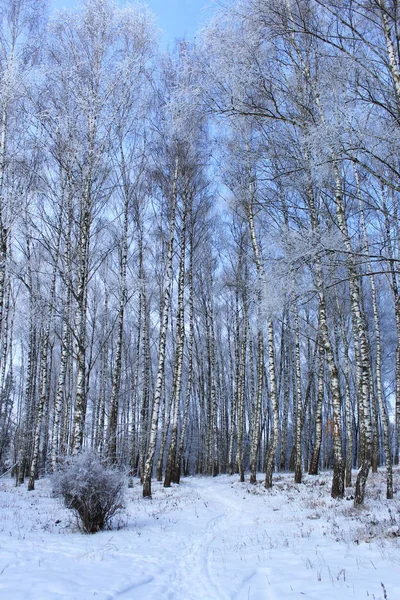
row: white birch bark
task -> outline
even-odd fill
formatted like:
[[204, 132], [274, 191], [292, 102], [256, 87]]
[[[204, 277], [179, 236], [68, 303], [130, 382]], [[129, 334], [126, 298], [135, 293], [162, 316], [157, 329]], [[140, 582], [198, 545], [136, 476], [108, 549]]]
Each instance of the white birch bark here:
[[[237, 448], [237, 426], [238, 404], [239, 389], [240, 383], [240, 330], [239, 307], [239, 292], [237, 287], [235, 291], [235, 314], [234, 343], [234, 368], [235, 372], [231, 406], [229, 435], [228, 456], [228, 474], [233, 475], [235, 471], [235, 451]], [[241, 272], [241, 256], [239, 256], [238, 277]]]
[[106, 443], [106, 454], [109, 462], [113, 464], [117, 463], [117, 433], [119, 406], [119, 398], [121, 383], [122, 357], [124, 326], [124, 319], [127, 293], [126, 284], [126, 277], [128, 254], [128, 234], [129, 212], [129, 197], [126, 190], [124, 205], [123, 225], [120, 256], [119, 275], [120, 279], [119, 306], [117, 322], [117, 344], [114, 370], [112, 376], [112, 383]]
[[296, 301], [294, 301], [294, 324], [295, 346], [295, 370], [296, 392], [296, 419], [294, 444], [295, 456], [295, 483], [301, 483], [302, 479], [302, 435], [303, 413], [303, 408], [301, 382], [300, 353], [300, 339], [298, 313], [298, 309]]
[[143, 484], [143, 478], [148, 439], [149, 410], [150, 388], [150, 346], [149, 323], [149, 310], [147, 306], [146, 281], [144, 270], [142, 269], [141, 283], [142, 287], [141, 294], [141, 306], [140, 313], [142, 316], [142, 347], [143, 357], [141, 377], [141, 383], [139, 404], [140, 416], [139, 449], [139, 473], [141, 480]]
[[[316, 255], [315, 260], [315, 277], [319, 303], [318, 307], [319, 313], [319, 324], [320, 342], [324, 348], [331, 385], [333, 416], [333, 429], [332, 434], [333, 440], [334, 462], [334, 471], [331, 492], [331, 496], [335, 498], [342, 498], [344, 495], [344, 478], [345, 472], [342, 443], [341, 401], [339, 375], [330, 339], [328, 325], [326, 310], [325, 292], [323, 282], [323, 274], [320, 255]], [[318, 221], [314, 197], [314, 192], [309, 181], [307, 197], [310, 214], [310, 219], [312, 230], [317, 231], [318, 225]]]
[[73, 454], [77, 454], [81, 451], [83, 443], [87, 401], [86, 394], [86, 357], [87, 335], [87, 322], [86, 318], [87, 314], [88, 272], [91, 216], [90, 203], [90, 184], [88, 183], [85, 195], [82, 201], [80, 221], [79, 258], [79, 265], [77, 277], [77, 288], [75, 293], [76, 305], [76, 311], [74, 331], [74, 340], [77, 372], [74, 413], [73, 422], [72, 445], [72, 450]]
[[215, 342], [214, 315], [212, 291], [213, 287], [212, 274], [210, 270], [209, 277], [209, 288], [204, 299], [206, 345], [207, 361], [207, 396], [205, 399], [206, 417], [205, 421], [206, 433], [205, 437], [206, 441], [206, 456], [205, 467], [206, 473], [216, 477], [219, 473], [219, 457], [218, 434], [218, 399], [216, 391], [215, 362]]
[[256, 395], [254, 407], [254, 412], [252, 418], [250, 456], [250, 483], [256, 484], [257, 460], [259, 450], [261, 433], [261, 417], [263, 390], [264, 378], [264, 343], [261, 322], [261, 304], [262, 300], [261, 291], [258, 295], [258, 321], [257, 344], [257, 382]]
[[[6, 225], [7, 213], [6, 201], [4, 196], [5, 192], [4, 182], [6, 170], [7, 160], [8, 124], [8, 114], [10, 98], [8, 86], [11, 84], [7, 79], [7, 71], [13, 68], [15, 46], [16, 40], [12, 37], [10, 56], [7, 61], [4, 77], [2, 83], [4, 90], [1, 105], [0, 140], [0, 333], [2, 330], [4, 315], [4, 297], [5, 293], [8, 237], [9, 233]], [[0, 356], [0, 365], [4, 357]]]
[[371, 462], [372, 429], [370, 415], [370, 365], [368, 344], [361, 309], [361, 304], [359, 284], [353, 258], [353, 254], [344, 211], [342, 192], [342, 184], [338, 166], [336, 163], [334, 167], [336, 179], [336, 213], [339, 227], [344, 239], [344, 243], [349, 257], [348, 262], [350, 293], [353, 321], [355, 328], [354, 334], [359, 345], [359, 363], [358, 368], [360, 375], [360, 389], [358, 397], [360, 420], [360, 443], [361, 449], [360, 464], [356, 483], [354, 504], [359, 505], [364, 502], [365, 488]]
[[381, 20], [386, 44], [389, 67], [392, 77], [396, 93], [398, 107], [400, 104], [400, 71], [397, 59], [396, 58], [395, 46], [398, 42], [398, 40], [393, 41], [391, 32], [391, 28], [388, 9], [387, 8], [385, 0], [377, 0], [377, 3], [380, 8]]
[[[265, 487], [272, 487], [272, 474], [274, 469], [275, 459], [279, 436], [279, 400], [276, 391], [276, 371], [275, 348], [274, 331], [272, 318], [269, 318], [267, 323], [268, 339], [268, 361], [269, 391], [272, 413], [272, 428], [265, 460]], [[253, 197], [252, 194], [246, 210], [254, 258], [261, 286], [265, 300], [267, 299], [267, 280], [260, 249], [256, 234], [254, 219]]]
[[164, 481], [164, 487], [170, 487], [171, 482], [177, 483], [179, 467], [177, 460], [178, 431], [179, 419], [180, 402], [182, 383], [183, 355], [185, 338], [184, 303], [185, 279], [186, 227], [187, 227], [188, 198], [184, 197], [182, 202], [184, 203], [181, 227], [180, 254], [178, 284], [178, 297], [176, 327], [176, 343], [175, 362], [173, 386], [172, 411], [172, 424], [170, 444], [167, 459], [166, 469]]
[[47, 399], [48, 356], [50, 331], [50, 327], [48, 323], [41, 337], [41, 353], [39, 375], [40, 385], [38, 406], [37, 406], [35, 427], [33, 437], [32, 459], [29, 471], [28, 491], [33, 491], [35, 488], [35, 480], [37, 475], [37, 471], [39, 456], [41, 431], [44, 412]]
[[[359, 370], [361, 378], [360, 383], [360, 391], [358, 400], [361, 425], [361, 437], [364, 448], [363, 455], [357, 479], [355, 494], [355, 505], [362, 504], [364, 498], [365, 486], [369, 470], [371, 456], [371, 424], [369, 416], [369, 354], [360, 305], [359, 285], [353, 259], [353, 250], [351, 245], [343, 203], [342, 182], [339, 166], [340, 162], [334, 150], [331, 148], [332, 163], [335, 179], [335, 200], [337, 221], [349, 259], [348, 264], [351, 304], [353, 320], [355, 327], [354, 335], [359, 342], [360, 353]], [[341, 424], [340, 415], [341, 409], [339, 388], [337, 394], [332, 392], [334, 421], [334, 439], [336, 474], [334, 468], [334, 475], [332, 487], [332, 495], [336, 497], [343, 497], [343, 484], [340, 480], [344, 475], [342, 450], [339, 446], [339, 438], [341, 446]], [[316, 85], [306, 62], [293, 34], [291, 40], [304, 75], [310, 86], [314, 97], [315, 106], [319, 114], [322, 125], [328, 130], [324, 112]], [[327, 361], [329, 366], [331, 360], [327, 352]], [[291, 9], [287, 1], [288, 12], [291, 14]], [[324, 334], [325, 339], [324, 343], [328, 342], [329, 338]], [[312, 199], [312, 190], [310, 195]]]
[[189, 254], [188, 280], [189, 296], [188, 302], [189, 306], [189, 334], [187, 347], [188, 357], [188, 373], [187, 377], [185, 399], [180, 437], [176, 461], [177, 468], [176, 479], [176, 483], [179, 483], [182, 470], [182, 462], [184, 454], [185, 442], [188, 427], [190, 402], [191, 398], [193, 383], [193, 357], [194, 335], [194, 300], [193, 277], [193, 229], [190, 233]]
[[[65, 398], [66, 379], [68, 362], [71, 355], [71, 312], [72, 294], [70, 276], [68, 275], [64, 278], [63, 317], [63, 321], [61, 338], [60, 359], [59, 372], [58, 376], [56, 394], [54, 402], [54, 414], [52, 434], [50, 446], [50, 466], [51, 472], [55, 472], [57, 468], [57, 460], [61, 450], [61, 437], [62, 415]], [[66, 203], [66, 226], [64, 255], [63, 259], [65, 274], [69, 274], [72, 270], [71, 259], [72, 208], [71, 188], [68, 184], [66, 192], [67, 196]], [[67, 173], [67, 180], [69, 183], [69, 177], [70, 173]]]
[[240, 349], [239, 368], [239, 377], [237, 395], [237, 442], [236, 463], [241, 482], [245, 481], [244, 472], [244, 446], [245, 424], [245, 402], [246, 380], [246, 365], [247, 343], [248, 322], [247, 295], [244, 289], [243, 294], [242, 305], [243, 309], [242, 328], [242, 336]]
[[353, 410], [351, 402], [350, 383], [349, 351], [349, 345], [343, 321], [341, 321], [342, 337], [344, 346], [343, 361], [344, 386], [345, 402], [345, 416], [346, 438], [346, 450], [345, 477], [346, 487], [350, 487], [352, 483], [353, 447]]
[[153, 401], [149, 441], [143, 476], [143, 497], [151, 497], [151, 480], [156, 446], [158, 426], [159, 409], [164, 378], [165, 355], [170, 301], [173, 269], [173, 257], [175, 233], [176, 208], [177, 200], [177, 187], [179, 163], [177, 158], [175, 164], [172, 183], [171, 198], [171, 213], [169, 227], [169, 235], [166, 264], [166, 271], [164, 283], [164, 289], [162, 301], [160, 329], [158, 357], [157, 375], [156, 384]]
[[165, 378], [164, 380], [161, 398], [161, 421], [159, 425], [161, 433], [161, 441], [159, 446], [157, 463], [156, 464], [156, 477], [157, 481], [161, 482], [163, 477], [164, 459], [166, 445], [170, 428], [172, 403], [173, 398], [171, 394], [166, 398], [165, 385]]
[[286, 469], [287, 453], [287, 440], [289, 411], [290, 389], [288, 357], [289, 354], [287, 347], [288, 342], [287, 337], [288, 337], [287, 332], [289, 326], [288, 321], [288, 315], [284, 313], [282, 322], [281, 335], [281, 352], [282, 374], [282, 381], [281, 386], [283, 389], [282, 393], [283, 397], [283, 409], [281, 431], [281, 444], [279, 464], [279, 470], [283, 471]]
[[394, 453], [393, 457], [395, 465], [399, 464], [400, 440], [400, 294], [398, 282], [398, 276], [395, 267], [394, 257], [395, 259], [394, 249], [391, 232], [391, 226], [389, 216], [390, 213], [388, 203], [386, 190], [382, 185], [382, 200], [385, 217], [385, 243], [387, 247], [387, 253], [389, 257], [389, 262], [390, 280], [394, 303], [395, 320], [397, 340], [395, 359], [395, 428]]
[[[308, 472], [311, 475], [317, 475], [319, 471], [319, 465], [321, 448], [323, 417], [322, 413], [324, 397], [324, 362], [325, 358], [324, 349], [317, 336], [316, 344], [318, 345], [318, 365], [317, 388], [317, 401], [315, 411], [315, 436], [313, 449]], [[320, 324], [318, 328], [320, 331]]]
[[216, 371], [215, 358], [216, 354], [215, 349], [215, 336], [214, 317], [213, 298], [212, 296], [210, 302], [209, 325], [208, 347], [209, 363], [209, 376], [211, 387], [211, 397], [212, 417], [211, 421], [212, 433], [212, 474], [215, 478], [219, 473], [220, 469], [219, 462], [219, 455], [218, 418], [218, 398], [216, 388], [216, 382], [215, 369]]
[[[382, 355], [381, 334], [380, 319], [378, 307], [377, 290], [371, 260], [367, 258], [367, 267], [369, 274], [371, 289], [375, 334], [376, 354], [375, 366], [377, 399], [383, 427], [383, 443], [385, 456], [387, 489], [386, 491], [387, 499], [393, 499], [393, 494], [392, 455], [390, 445], [390, 433], [389, 420], [386, 402], [383, 389], [382, 370]], [[355, 174], [357, 186], [362, 231], [364, 239], [365, 253], [369, 256], [369, 243], [364, 212], [364, 208], [361, 197], [359, 177], [357, 169], [355, 167]], [[375, 437], [377, 441], [379, 433], [376, 426]]]
[[271, 404], [273, 421], [272, 426], [271, 433], [267, 450], [265, 462], [265, 488], [272, 488], [272, 476], [274, 469], [276, 451], [278, 446], [279, 426], [279, 403], [276, 391], [275, 356], [275, 346], [273, 325], [271, 319], [268, 323], [268, 356], [269, 378], [269, 392]]
[[46, 324], [44, 328], [41, 343], [41, 353], [39, 373], [39, 398], [37, 410], [33, 442], [32, 458], [30, 468], [30, 475], [28, 483], [28, 491], [34, 490], [39, 458], [40, 444], [43, 417], [49, 401], [49, 390], [48, 385], [50, 373], [49, 361], [50, 345], [50, 338], [53, 328], [54, 304], [53, 300], [55, 296], [57, 276], [57, 265], [59, 258], [59, 254], [61, 238], [61, 218], [58, 229], [58, 235], [57, 248], [49, 295], [48, 308], [46, 316]]

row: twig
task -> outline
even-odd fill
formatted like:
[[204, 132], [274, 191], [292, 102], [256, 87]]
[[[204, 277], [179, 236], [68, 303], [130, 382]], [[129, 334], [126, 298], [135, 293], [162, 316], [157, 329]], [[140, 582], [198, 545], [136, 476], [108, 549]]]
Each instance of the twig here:
[[0, 474], [0, 478], [4, 477], [7, 473], [13, 469], [18, 463], [18, 461], [13, 465], [6, 471], [1, 475]]

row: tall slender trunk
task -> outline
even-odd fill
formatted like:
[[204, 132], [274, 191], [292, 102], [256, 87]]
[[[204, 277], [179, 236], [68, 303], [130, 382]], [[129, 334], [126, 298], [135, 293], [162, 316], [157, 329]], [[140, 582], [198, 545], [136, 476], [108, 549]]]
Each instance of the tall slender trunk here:
[[51, 471], [55, 472], [57, 468], [57, 459], [60, 453], [60, 437], [62, 411], [65, 398], [65, 393], [67, 366], [70, 355], [70, 323], [69, 325], [71, 294], [69, 289], [66, 292], [67, 297], [64, 303], [64, 311], [62, 333], [61, 338], [60, 361], [56, 395], [54, 405], [54, 418], [51, 443], [50, 458]]
[[39, 458], [41, 431], [45, 405], [48, 399], [47, 394], [48, 363], [49, 342], [50, 334], [50, 327], [48, 323], [41, 338], [41, 352], [39, 374], [40, 385], [39, 394], [39, 399], [36, 414], [36, 420], [33, 438], [32, 458], [29, 472], [28, 491], [33, 491], [35, 487], [35, 480], [37, 476], [37, 470]]
[[177, 455], [178, 435], [179, 415], [182, 380], [183, 356], [185, 337], [184, 306], [185, 272], [186, 234], [188, 206], [188, 198], [184, 197], [183, 200], [184, 204], [181, 227], [180, 254], [178, 284], [178, 297], [176, 327], [176, 346], [173, 387], [172, 411], [173, 409], [171, 436], [167, 460], [164, 482], [164, 487], [170, 487], [171, 483], [179, 483], [178, 478], [179, 464], [177, 464]]
[[391, 233], [391, 227], [389, 217], [389, 209], [386, 197], [386, 189], [382, 187], [382, 194], [383, 206], [385, 217], [385, 241], [389, 258], [389, 268], [391, 279], [391, 286], [394, 302], [396, 333], [397, 340], [395, 358], [395, 438], [393, 459], [395, 464], [399, 465], [400, 447], [400, 293], [397, 272], [395, 266], [395, 256]]
[[149, 309], [147, 305], [147, 299], [145, 279], [143, 270], [143, 276], [142, 307], [141, 311], [142, 319], [142, 363], [141, 382], [139, 403], [140, 417], [139, 452], [139, 472], [142, 484], [143, 478], [148, 439], [149, 424], [150, 380], [151, 356], [150, 356]]
[[[266, 454], [265, 465], [265, 487], [272, 487], [272, 474], [274, 469], [275, 457], [278, 444], [279, 434], [279, 400], [276, 391], [276, 368], [275, 349], [274, 330], [271, 316], [267, 322], [268, 340], [268, 363], [269, 385], [270, 404], [272, 411], [273, 424]], [[261, 252], [257, 238], [254, 220], [254, 204], [253, 190], [251, 190], [250, 197], [246, 211], [250, 234], [254, 258], [265, 302], [268, 297], [268, 289], [266, 275], [262, 260]]]
[[327, 322], [325, 300], [322, 281], [322, 275], [320, 269], [319, 261], [317, 260], [316, 268], [317, 274], [317, 283], [319, 291], [319, 301], [320, 323], [321, 340], [323, 344], [330, 376], [331, 386], [333, 417], [333, 429], [332, 433], [333, 441], [334, 463], [334, 469], [331, 492], [332, 498], [342, 498], [344, 495], [344, 477], [345, 471], [342, 446], [341, 404], [339, 377], [329, 336]]
[[185, 439], [187, 432], [189, 416], [189, 409], [193, 384], [193, 357], [194, 335], [194, 301], [193, 278], [193, 229], [190, 233], [189, 254], [189, 266], [187, 275], [188, 279], [189, 297], [188, 301], [189, 307], [189, 335], [187, 347], [188, 355], [188, 372], [187, 376], [185, 400], [183, 414], [179, 445], [176, 460], [176, 473], [175, 475], [176, 483], [179, 483], [182, 469], [182, 461], [184, 454]]
[[278, 443], [279, 431], [279, 403], [276, 391], [275, 358], [275, 346], [273, 325], [271, 319], [268, 324], [268, 356], [269, 378], [269, 392], [271, 404], [273, 420], [272, 428], [266, 455], [265, 466], [265, 488], [272, 488], [272, 476], [274, 469], [275, 457]]
[[[324, 363], [325, 359], [324, 348], [317, 338], [316, 344], [318, 344], [318, 373], [317, 396], [317, 401], [315, 411], [315, 439], [309, 469], [309, 475], [317, 475], [319, 470], [319, 464], [322, 439], [323, 411], [322, 413], [324, 397]], [[318, 328], [320, 331], [320, 324]]]
[[[6, 224], [7, 220], [5, 199], [4, 196], [4, 184], [7, 161], [8, 124], [8, 107], [7, 92], [5, 93], [5, 99], [2, 103], [0, 125], [0, 332], [2, 331], [4, 318], [8, 316], [4, 314], [4, 303], [6, 283], [6, 272], [8, 253], [8, 242], [9, 232]], [[1, 367], [1, 361], [6, 358], [0, 355], [0, 369]], [[13, 60], [14, 49], [12, 49], [11, 56]]]
[[152, 410], [150, 435], [143, 476], [143, 497], [151, 497], [151, 480], [156, 447], [158, 424], [159, 410], [164, 378], [165, 354], [166, 348], [169, 308], [171, 292], [173, 267], [173, 256], [175, 233], [176, 207], [177, 201], [178, 159], [176, 159], [172, 184], [171, 205], [171, 213], [169, 227], [169, 236], [167, 252], [166, 271], [164, 285], [164, 290], [162, 300], [160, 329], [158, 358], [157, 377]]
[[239, 364], [239, 377], [237, 395], [237, 445], [236, 462], [241, 482], [244, 482], [244, 446], [245, 424], [245, 403], [246, 381], [246, 363], [247, 343], [248, 321], [248, 304], [246, 291], [244, 289], [242, 304], [243, 308], [242, 329], [242, 334]]
[[218, 400], [216, 391], [215, 368], [215, 342], [214, 315], [212, 291], [212, 277], [211, 275], [210, 290], [210, 298], [205, 298], [206, 334], [207, 356], [208, 369], [207, 370], [208, 387], [207, 412], [207, 464], [206, 466], [207, 472], [215, 477], [219, 474], [219, 455], [218, 432]]
[[360, 420], [360, 445], [362, 449], [360, 459], [360, 464], [356, 483], [354, 505], [360, 505], [364, 502], [365, 487], [371, 463], [371, 437], [372, 431], [370, 415], [370, 365], [368, 344], [361, 309], [361, 305], [359, 283], [354, 262], [353, 254], [344, 209], [342, 191], [342, 182], [339, 171], [339, 166], [335, 162], [334, 167], [336, 182], [336, 210], [337, 220], [348, 256], [348, 263], [350, 294], [354, 330], [354, 334], [359, 344], [359, 360], [360, 386], [358, 396], [358, 400]]
[[[362, 418], [363, 438], [365, 442], [365, 450], [357, 481], [355, 496], [355, 505], [363, 502], [365, 485], [369, 470], [370, 454], [371, 429], [367, 411], [369, 397], [368, 348], [361, 316], [359, 289], [351, 245], [344, 208], [342, 188], [342, 181], [339, 168], [340, 160], [336, 154], [336, 150], [332, 146], [331, 151], [332, 166], [334, 173], [336, 216], [338, 226], [343, 238], [344, 245], [349, 258], [348, 263], [352, 312], [356, 328], [354, 335], [360, 339], [361, 371], [361, 382], [359, 398], [359, 407], [362, 411]], [[322, 287], [322, 273], [319, 255], [316, 259], [316, 266], [320, 299], [323, 303], [322, 334], [327, 360], [328, 368], [331, 376], [332, 394], [333, 420], [334, 471], [331, 493], [333, 497], [344, 497], [344, 466], [341, 442], [341, 407], [339, 381], [327, 327], [324, 295]], [[319, 115], [322, 126], [329, 131], [325, 116], [320, 95], [313, 76], [310, 71], [309, 64], [297, 42], [294, 31], [291, 36], [292, 45], [296, 53], [298, 63], [312, 94], [315, 107]], [[312, 186], [310, 185], [308, 196], [312, 225], [313, 230], [317, 226]], [[294, 23], [289, 0], [286, 4], [289, 16]]]
[[82, 203], [80, 219], [79, 244], [78, 250], [79, 256], [79, 262], [77, 278], [77, 287], [75, 295], [76, 305], [76, 313], [74, 331], [74, 340], [77, 371], [76, 382], [75, 403], [73, 420], [72, 447], [73, 454], [79, 453], [82, 449], [87, 406], [86, 363], [87, 337], [87, 314], [88, 275], [89, 259], [90, 229], [91, 221], [90, 198], [90, 185], [88, 184]]
[[[139, 309], [137, 334], [134, 357], [134, 365], [131, 369], [133, 373], [132, 378], [133, 383], [132, 400], [132, 405], [128, 409], [127, 421], [131, 423], [126, 434], [130, 440], [129, 457], [130, 475], [137, 474], [139, 470], [139, 436], [138, 423], [140, 424], [140, 406], [140, 397], [139, 390], [140, 380], [142, 337], [142, 316], [141, 312], [142, 306], [142, 301], [141, 299], [142, 291], [141, 289], [139, 300]], [[133, 480], [129, 479], [131, 487], [133, 484]], [[130, 428], [130, 437], [129, 435]]]
[[[376, 285], [372, 267], [371, 260], [367, 259], [367, 266], [369, 274], [371, 289], [375, 333], [376, 355], [375, 366], [377, 399], [383, 427], [383, 444], [385, 457], [387, 490], [387, 499], [393, 499], [393, 493], [392, 455], [390, 445], [390, 433], [389, 420], [386, 402], [384, 396], [382, 376], [382, 356], [381, 333]], [[369, 256], [369, 244], [363, 205], [361, 197], [359, 178], [357, 169], [355, 167], [355, 173], [357, 185], [362, 230], [364, 239], [365, 252]], [[377, 445], [379, 432], [377, 424], [378, 420], [376, 408], [374, 402], [375, 412], [375, 439]]]
[[[333, 439], [334, 469], [331, 492], [332, 498], [342, 498], [344, 495], [344, 482], [345, 468], [343, 455], [342, 442], [341, 400], [340, 389], [339, 375], [329, 335], [327, 316], [326, 311], [325, 292], [323, 282], [323, 273], [320, 255], [316, 255], [315, 260], [315, 277], [319, 303], [319, 328], [320, 340], [325, 352], [327, 366], [330, 378], [331, 386], [333, 417], [333, 428], [332, 435]], [[307, 196], [312, 230], [317, 232], [318, 222], [315, 204], [314, 193], [310, 183]]]
[[256, 483], [257, 461], [260, 443], [261, 429], [261, 415], [264, 378], [264, 343], [261, 322], [261, 305], [262, 299], [260, 290], [258, 297], [258, 318], [257, 347], [257, 385], [253, 416], [252, 421], [252, 429], [250, 453], [250, 483], [254, 484]]
[[72, 294], [70, 278], [67, 274], [72, 271], [71, 259], [72, 210], [72, 201], [71, 192], [67, 190], [66, 215], [67, 220], [66, 227], [64, 257], [63, 264], [66, 277], [65, 287], [63, 293], [63, 321], [61, 338], [60, 361], [55, 400], [54, 401], [54, 414], [52, 436], [50, 446], [50, 469], [54, 473], [57, 467], [57, 459], [61, 450], [61, 436], [62, 414], [63, 408], [65, 401], [65, 394], [67, 367], [71, 354], [71, 329], [70, 321], [72, 313], [71, 305], [72, 301]]
[[106, 455], [110, 463], [115, 464], [117, 461], [117, 433], [120, 389], [121, 383], [122, 357], [124, 330], [124, 319], [127, 293], [126, 286], [126, 277], [128, 253], [128, 239], [129, 207], [129, 196], [126, 196], [124, 203], [124, 214], [120, 256], [119, 275], [120, 279], [119, 306], [117, 322], [117, 344], [115, 362], [112, 378], [112, 382], [111, 395], [109, 409], [109, 416], [106, 441]]
[[28, 285], [29, 293], [29, 325], [28, 352], [26, 372], [24, 402], [24, 408], [20, 425], [21, 430], [20, 443], [20, 447], [18, 457], [18, 484], [23, 484], [27, 468], [30, 443], [30, 429], [32, 422], [31, 416], [33, 411], [33, 406], [35, 391], [35, 379], [37, 346], [36, 315], [34, 297], [34, 286], [31, 259], [31, 244], [28, 237], [27, 244]]
[[42, 337], [41, 353], [39, 375], [39, 397], [33, 443], [32, 459], [30, 469], [30, 475], [28, 485], [28, 491], [34, 490], [39, 458], [41, 432], [43, 417], [46, 410], [46, 404], [48, 411], [49, 397], [49, 379], [50, 375], [49, 354], [51, 352], [50, 337], [53, 327], [54, 305], [54, 299], [56, 290], [57, 274], [57, 266], [60, 252], [61, 236], [61, 225], [62, 221], [60, 215], [60, 221], [58, 225], [58, 233], [57, 246], [55, 260], [51, 282], [46, 319], [46, 323]]
[[344, 346], [343, 361], [344, 384], [345, 404], [345, 416], [346, 438], [346, 452], [345, 473], [346, 487], [350, 487], [352, 483], [353, 447], [353, 411], [351, 402], [350, 383], [349, 352], [349, 345], [343, 319], [341, 321], [342, 337]]
[[281, 444], [279, 464], [279, 468], [282, 472], [286, 469], [287, 453], [287, 441], [289, 412], [290, 390], [290, 382], [289, 377], [290, 367], [288, 363], [289, 355], [287, 348], [288, 327], [288, 315], [283, 315], [281, 334], [281, 355], [280, 359], [282, 367], [282, 382], [281, 384], [283, 400], [283, 410], [281, 430]]
[[[235, 293], [235, 314], [234, 345], [234, 383], [232, 397], [230, 419], [229, 441], [228, 454], [228, 474], [233, 475], [235, 471], [235, 450], [237, 450], [237, 427], [238, 405], [240, 370], [240, 329], [239, 306], [239, 291], [236, 286]], [[238, 277], [241, 270], [241, 254], [239, 257], [238, 272]]]
[[165, 379], [161, 396], [162, 400], [161, 411], [162, 418], [161, 425], [161, 439], [156, 467], [156, 475], [157, 481], [162, 481], [163, 470], [164, 464], [164, 458], [167, 441], [170, 428], [171, 416], [172, 400], [172, 396], [166, 397], [165, 390]]
[[295, 370], [296, 392], [296, 413], [295, 436], [294, 444], [295, 454], [295, 483], [301, 483], [302, 479], [302, 435], [303, 413], [302, 393], [301, 384], [300, 353], [300, 342], [299, 323], [297, 302], [294, 302], [294, 323], [295, 345]]

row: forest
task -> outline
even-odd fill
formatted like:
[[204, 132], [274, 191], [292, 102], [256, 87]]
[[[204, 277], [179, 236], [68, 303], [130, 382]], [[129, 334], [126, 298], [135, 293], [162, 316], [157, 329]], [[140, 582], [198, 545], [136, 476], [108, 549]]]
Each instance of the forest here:
[[168, 487], [190, 473], [214, 476], [227, 472], [255, 484], [257, 473], [264, 473], [266, 489], [272, 486], [277, 471], [292, 471], [295, 482], [322, 469], [333, 471], [331, 496], [340, 499], [353, 484], [355, 505], [363, 505], [369, 471], [384, 468], [388, 500], [394, 496], [392, 466], [399, 464], [400, 440], [400, 60], [400, 4], [395, 0], [243, 0], [223, 3], [194, 40], [178, 40], [173, 51], [161, 50], [154, 15], [142, 4], [117, 5], [110, 0], [85, 0], [77, 7], [50, 14], [42, 0], [0, 0], [0, 472], [11, 472], [17, 484], [34, 489], [37, 478], [56, 471], [63, 457], [89, 450], [141, 480], [144, 496], [151, 496], [152, 477]]

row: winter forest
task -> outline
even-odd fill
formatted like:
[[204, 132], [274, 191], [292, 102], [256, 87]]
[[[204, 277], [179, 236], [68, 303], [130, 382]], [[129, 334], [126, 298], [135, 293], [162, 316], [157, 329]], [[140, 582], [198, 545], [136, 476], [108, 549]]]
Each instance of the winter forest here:
[[37, 478], [55, 471], [62, 457], [90, 449], [142, 481], [144, 496], [151, 496], [155, 477], [167, 488], [185, 475], [237, 474], [241, 481], [256, 482], [256, 473], [264, 473], [266, 489], [272, 487], [277, 471], [292, 471], [295, 482], [322, 469], [333, 471], [331, 497], [343, 498], [347, 486], [354, 485], [354, 504], [363, 505], [369, 473], [383, 466], [388, 500], [393, 497], [392, 465], [400, 462], [400, 4], [395, 0], [242, 0], [223, 4], [194, 41], [179, 40], [172, 52], [160, 51], [154, 17], [144, 5], [131, 4], [122, 8], [109, 0], [87, 0], [77, 7], [48, 15], [42, 0], [1, 0], [0, 15], [0, 463], [2, 472], [11, 471], [18, 485], [34, 489]]

